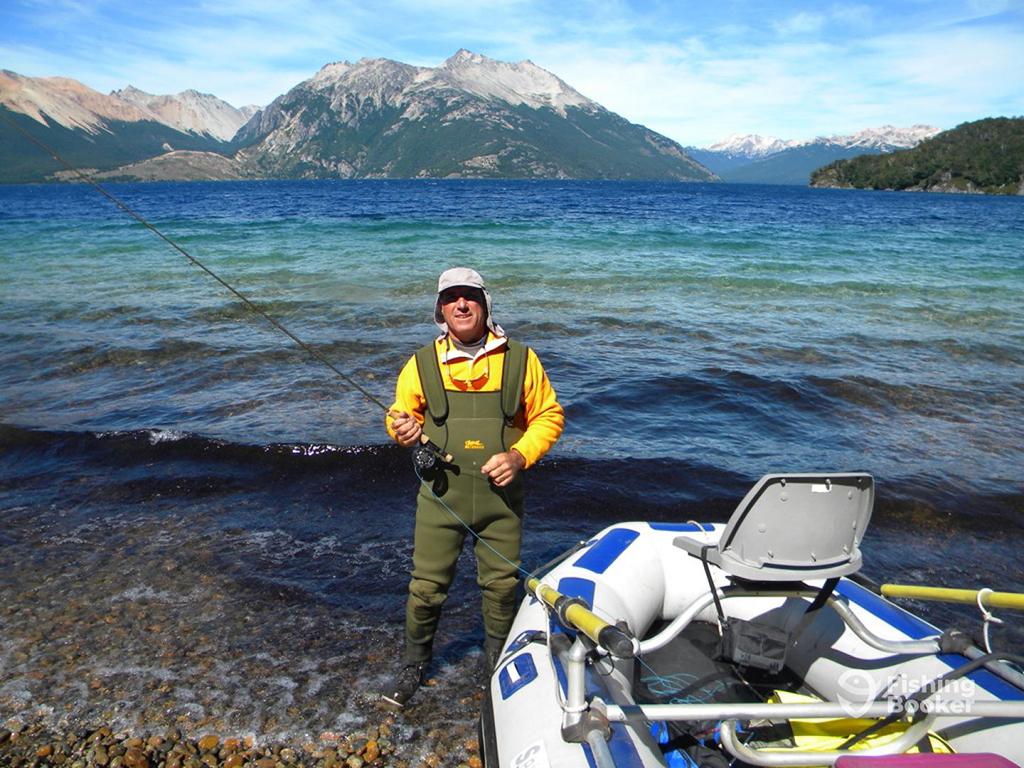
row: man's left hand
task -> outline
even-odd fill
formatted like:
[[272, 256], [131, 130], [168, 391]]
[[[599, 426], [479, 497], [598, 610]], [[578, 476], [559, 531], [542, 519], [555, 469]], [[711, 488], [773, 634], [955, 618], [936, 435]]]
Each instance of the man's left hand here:
[[488, 475], [491, 481], [498, 487], [505, 487], [514, 480], [520, 470], [525, 467], [526, 460], [516, 449], [506, 452], [497, 454], [491, 457], [481, 468], [481, 472]]

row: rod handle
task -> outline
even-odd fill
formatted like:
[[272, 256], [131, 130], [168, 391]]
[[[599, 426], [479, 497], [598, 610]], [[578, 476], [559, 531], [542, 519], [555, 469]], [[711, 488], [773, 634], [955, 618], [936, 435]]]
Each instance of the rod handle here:
[[[452, 455], [443, 452], [436, 444], [432, 443], [430, 436], [425, 432], [421, 432], [419, 440], [422, 445], [434, 448], [439, 456], [447, 463], [453, 463], [454, 459]], [[388, 409], [385, 415], [393, 419], [397, 418], [401, 413], [392, 409]]]

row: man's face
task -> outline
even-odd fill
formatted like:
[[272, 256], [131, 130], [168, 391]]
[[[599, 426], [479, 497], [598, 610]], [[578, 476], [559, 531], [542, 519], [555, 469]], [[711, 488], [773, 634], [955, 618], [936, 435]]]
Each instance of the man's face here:
[[486, 326], [486, 312], [483, 294], [479, 289], [465, 286], [454, 286], [443, 291], [440, 296], [442, 315], [450, 331], [463, 343], [471, 343], [479, 340], [484, 334]]

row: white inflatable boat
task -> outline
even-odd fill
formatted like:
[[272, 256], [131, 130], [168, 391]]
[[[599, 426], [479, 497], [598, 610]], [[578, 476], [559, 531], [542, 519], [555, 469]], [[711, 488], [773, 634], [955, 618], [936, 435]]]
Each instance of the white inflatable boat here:
[[480, 722], [486, 768], [570, 768], [576, 766], [771, 766], [1024, 765], [1024, 679], [1016, 656], [982, 651], [960, 632], [943, 632], [885, 599], [857, 574], [861, 561], [860, 543], [871, 516], [874, 494], [872, 477], [859, 473], [767, 475], [754, 486], [725, 525], [623, 523], [607, 528], [531, 583], [485, 697]]

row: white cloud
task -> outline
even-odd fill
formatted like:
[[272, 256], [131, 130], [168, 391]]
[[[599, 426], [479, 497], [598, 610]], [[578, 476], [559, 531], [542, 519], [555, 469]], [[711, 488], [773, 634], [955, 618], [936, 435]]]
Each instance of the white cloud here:
[[819, 14], [813, 14], [805, 12], [801, 12], [781, 21], [776, 22], [772, 25], [778, 34], [783, 37], [800, 36], [816, 33], [821, 30], [825, 22], [825, 17]]
[[530, 59], [608, 108], [686, 144], [707, 144], [736, 131], [805, 139], [816, 134], [852, 132], [871, 125], [927, 122], [944, 127], [991, 114], [1024, 112], [1024, 31], [1005, 0], [974, 0], [968, 4], [929, 2], [883, 10], [863, 2], [838, 2], [809, 11], [791, 0], [768, 1], [756, 18], [741, 4], [680, 8], [672, 3], [631, 4], [625, 0], [570, 0], [556, 7], [534, 0], [501, 0], [489, 3], [460, 0], [380, 0], [374, 5], [358, 0], [294, 0], [184, 0], [174, 13], [144, 0], [97, 0], [91, 3], [54, 0], [10, 0], [18, 30], [30, 29], [33, 34], [0, 32], [0, 54], [6, 67], [29, 75], [69, 75], [100, 91], [132, 85], [159, 94], [194, 88], [215, 94], [236, 105], [268, 102], [332, 61], [380, 56], [432, 67], [462, 47], [508, 61]]

